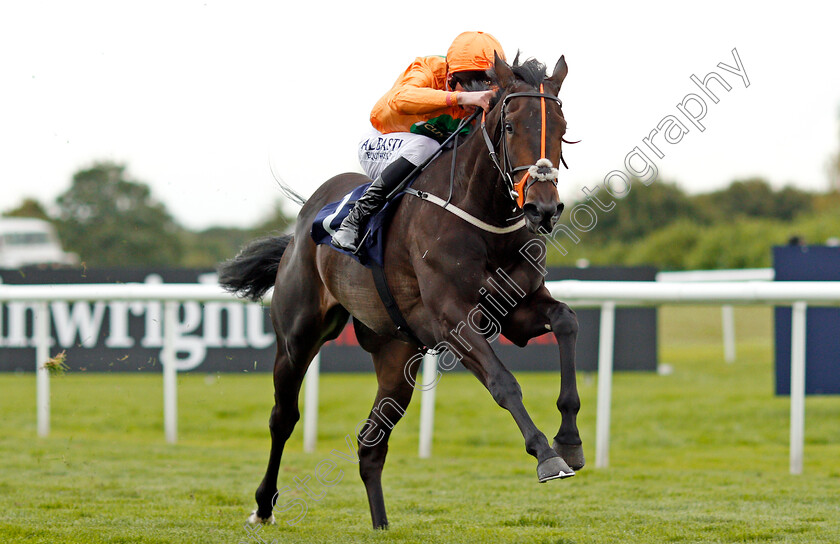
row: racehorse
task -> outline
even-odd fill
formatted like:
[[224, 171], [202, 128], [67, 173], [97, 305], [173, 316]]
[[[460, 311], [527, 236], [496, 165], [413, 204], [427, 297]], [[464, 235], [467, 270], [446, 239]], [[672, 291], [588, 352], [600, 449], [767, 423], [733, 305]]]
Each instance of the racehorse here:
[[[405, 412], [414, 390], [418, 356], [430, 345], [461, 362], [487, 388], [495, 401], [511, 413], [523, 436], [526, 451], [536, 458], [539, 482], [571, 476], [585, 464], [576, 418], [580, 407], [575, 368], [575, 346], [578, 324], [574, 311], [552, 298], [544, 283], [545, 247], [539, 235], [550, 233], [563, 210], [556, 187], [562, 152], [566, 124], [558, 94], [569, 69], [562, 56], [551, 74], [535, 59], [508, 64], [496, 55], [495, 67], [488, 72], [498, 91], [492, 108], [460, 145], [444, 151], [413, 181], [412, 194], [402, 195], [387, 231], [384, 259], [387, 284], [407, 327], [397, 327], [377, 293], [371, 271], [349, 256], [314, 242], [309, 233], [316, 212], [370, 179], [360, 174], [345, 173], [326, 181], [302, 206], [293, 235], [270, 236], [253, 242], [219, 268], [219, 282], [230, 291], [257, 301], [273, 286], [270, 310], [277, 343], [273, 374], [276, 401], [270, 415], [271, 450], [265, 475], [255, 494], [257, 508], [248, 520], [253, 523], [273, 523], [279, 465], [284, 447], [299, 417], [298, 393], [308, 365], [325, 342], [337, 337], [351, 316], [360, 345], [372, 355], [378, 386], [372, 410], [358, 435], [359, 472], [366, 489], [374, 529], [388, 527], [381, 480], [391, 430]], [[559, 345], [561, 384], [557, 405], [563, 419], [551, 445], [523, 406], [521, 387], [494, 352], [489, 341], [501, 334], [520, 347], [551, 330]]]

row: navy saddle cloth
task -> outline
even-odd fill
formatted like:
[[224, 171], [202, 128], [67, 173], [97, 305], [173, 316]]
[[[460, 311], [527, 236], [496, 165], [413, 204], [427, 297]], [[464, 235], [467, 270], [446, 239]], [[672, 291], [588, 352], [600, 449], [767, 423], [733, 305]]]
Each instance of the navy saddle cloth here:
[[376, 265], [383, 267], [384, 248], [387, 226], [404, 192], [397, 194], [377, 213], [372, 216], [368, 222], [366, 228], [369, 232], [362, 243], [356, 255], [330, 245], [332, 235], [339, 227], [342, 221], [349, 213], [355, 203], [368, 187], [369, 183], [357, 187], [340, 200], [326, 205], [317, 214], [311, 227], [311, 235], [316, 243], [329, 245], [333, 250], [341, 252], [352, 257], [366, 267]]

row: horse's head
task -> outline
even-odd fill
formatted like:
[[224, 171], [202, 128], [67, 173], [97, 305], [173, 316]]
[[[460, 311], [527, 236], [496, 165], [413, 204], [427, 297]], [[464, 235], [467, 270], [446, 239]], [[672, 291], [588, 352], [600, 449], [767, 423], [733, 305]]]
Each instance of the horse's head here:
[[557, 96], [568, 71], [564, 56], [560, 58], [550, 76], [546, 76], [545, 66], [533, 59], [519, 65], [518, 54], [511, 67], [497, 55], [495, 59], [495, 77], [501, 89], [500, 98], [493, 112], [500, 136], [499, 151], [501, 157], [500, 170], [516, 195], [517, 204], [523, 210], [529, 231], [546, 233], [552, 231], [564, 208], [564, 204], [560, 201], [557, 189], [559, 172], [557, 167], [561, 162], [565, 165], [561, 148], [566, 128], [561, 102]]

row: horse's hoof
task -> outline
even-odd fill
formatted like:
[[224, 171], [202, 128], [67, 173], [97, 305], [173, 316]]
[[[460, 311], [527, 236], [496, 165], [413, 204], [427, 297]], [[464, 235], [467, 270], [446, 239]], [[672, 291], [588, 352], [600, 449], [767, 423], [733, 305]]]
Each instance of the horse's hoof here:
[[550, 480], [561, 478], [566, 478], [574, 476], [574, 472], [561, 457], [551, 457], [538, 464], [537, 471], [538, 479], [541, 484]]
[[275, 517], [273, 513], [267, 518], [263, 518], [258, 515], [255, 509], [250, 515], [248, 519], [248, 523], [254, 525], [260, 524], [264, 524], [275, 525]]
[[552, 444], [552, 447], [574, 471], [582, 469], [585, 464], [585, 460], [582, 445], [575, 445], [559, 444], [555, 439]]

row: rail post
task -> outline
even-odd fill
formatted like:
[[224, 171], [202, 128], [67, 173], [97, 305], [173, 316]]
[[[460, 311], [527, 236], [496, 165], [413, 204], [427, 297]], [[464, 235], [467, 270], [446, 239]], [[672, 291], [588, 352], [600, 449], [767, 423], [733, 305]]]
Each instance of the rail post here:
[[48, 302], [36, 302], [34, 306], [34, 333], [36, 349], [37, 396], [36, 400], [37, 406], [37, 431], [39, 436], [44, 437], [48, 436], [50, 431], [50, 382], [49, 371], [46, 365], [49, 359], [50, 347], [50, 314]]
[[433, 433], [436, 390], [436, 384], [435, 382], [437, 374], [438, 356], [427, 353], [423, 356], [422, 379], [424, 386], [421, 396], [421, 409], [420, 422], [419, 445], [418, 450], [420, 458], [427, 458], [431, 457], [431, 449]]
[[164, 329], [163, 348], [162, 352], [164, 407], [164, 426], [166, 441], [172, 444], [177, 443], [177, 378], [175, 342], [176, 338], [176, 326], [178, 314], [179, 303], [174, 301], [166, 301], [164, 307], [163, 325]]
[[727, 363], [733, 363], [736, 358], [736, 343], [735, 332], [734, 309], [733, 305], [722, 305], [722, 326], [723, 332], [724, 358]]
[[305, 375], [304, 382], [305, 393], [304, 404], [304, 415], [303, 446], [304, 452], [311, 453], [315, 451], [317, 442], [317, 425], [318, 419], [319, 397], [320, 352], [314, 357], [309, 366]]
[[610, 419], [614, 345], [615, 302], [610, 301], [602, 303], [600, 317], [597, 400], [596, 441], [596, 457], [595, 464], [596, 468], [606, 468], [609, 463]]
[[806, 326], [807, 304], [803, 302], [795, 302], [792, 308], [791, 343], [791, 371], [790, 394], [791, 398], [790, 435], [790, 473], [796, 475], [801, 474], [803, 470], [804, 430], [805, 388], [806, 342]]

